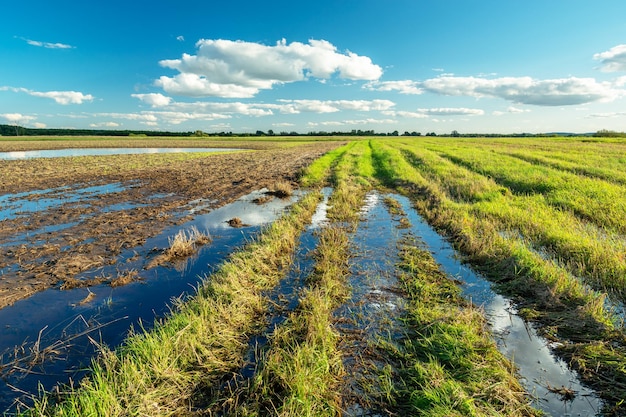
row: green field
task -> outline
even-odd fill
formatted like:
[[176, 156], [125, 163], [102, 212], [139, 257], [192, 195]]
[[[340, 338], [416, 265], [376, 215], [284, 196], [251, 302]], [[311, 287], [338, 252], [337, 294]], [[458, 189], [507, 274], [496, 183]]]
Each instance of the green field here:
[[[365, 193], [374, 189], [394, 191], [408, 196], [421, 216], [448, 237], [467, 262], [497, 284], [498, 290], [514, 299], [522, 316], [535, 323], [547, 338], [559, 343], [557, 352], [606, 400], [605, 415], [626, 414], [626, 334], [623, 317], [618, 313], [626, 297], [626, 141], [582, 138], [484, 139], [440, 138], [364, 138], [335, 149], [313, 163], [301, 178], [301, 185], [314, 190], [307, 198], [209, 277], [193, 298], [175, 308], [171, 316], [148, 333], [132, 336], [118, 352], [105, 352], [81, 387], [41, 397], [27, 415], [210, 415], [217, 407], [236, 415], [341, 415], [343, 382], [350, 371], [342, 363], [343, 352], [333, 322], [333, 313], [350, 295], [345, 278], [350, 262], [350, 236], [358, 223]], [[390, 415], [466, 416], [537, 415], [522, 392], [511, 363], [498, 352], [478, 309], [461, 298], [456, 283], [441, 273], [429, 253], [410, 240], [398, 248], [400, 292], [409, 306], [403, 319], [405, 339], [374, 340], [378, 352], [390, 365], [373, 369], [379, 383], [366, 402]], [[291, 261], [298, 238], [321, 196], [316, 190], [325, 185], [333, 186], [328, 216], [331, 222], [320, 234], [313, 254], [315, 266], [299, 296], [299, 305], [270, 338], [266, 351], [261, 355], [256, 377], [245, 386], [214, 388], [225, 376], [237, 371], [245, 351], [247, 337], [262, 325], [269, 303], [263, 292], [277, 284]]]

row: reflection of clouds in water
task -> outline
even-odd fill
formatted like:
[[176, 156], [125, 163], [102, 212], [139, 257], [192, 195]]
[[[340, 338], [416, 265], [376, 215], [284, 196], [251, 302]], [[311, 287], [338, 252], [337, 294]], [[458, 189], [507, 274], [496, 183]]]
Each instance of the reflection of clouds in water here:
[[360, 214], [365, 214], [372, 210], [378, 204], [380, 197], [378, 193], [368, 193], [365, 198], [365, 202], [360, 211], [362, 213]]
[[200, 228], [211, 229], [224, 229], [232, 227], [226, 222], [236, 217], [240, 218], [245, 225], [250, 226], [258, 226], [263, 225], [275, 220], [278, 214], [289, 205], [294, 202], [297, 196], [287, 199], [281, 199], [275, 198], [270, 202], [260, 205], [253, 202], [253, 200], [266, 194], [262, 191], [256, 191], [226, 206], [214, 210], [204, 215], [198, 216], [197, 222]]
[[27, 155], [26, 152], [22, 151], [14, 151], [12, 152], [6, 152], [6, 158], [4, 159], [21, 159], [26, 158]]
[[332, 208], [328, 204], [329, 197], [333, 189], [328, 188], [324, 188], [322, 191], [324, 196], [323, 201], [319, 203], [314, 214], [313, 214], [309, 228], [313, 229], [318, 228], [325, 224], [328, 220], [327, 213], [329, 208]]
[[92, 156], [138, 154], [172, 153], [197, 152], [220, 152], [238, 150], [233, 148], [76, 148], [72, 149], [46, 150], [0, 152], [0, 160], [26, 159], [29, 158], [49, 158], [75, 156]]

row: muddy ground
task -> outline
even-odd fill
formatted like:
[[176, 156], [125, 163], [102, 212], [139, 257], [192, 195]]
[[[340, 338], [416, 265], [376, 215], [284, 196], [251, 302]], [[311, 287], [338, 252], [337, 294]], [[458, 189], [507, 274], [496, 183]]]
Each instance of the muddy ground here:
[[[37, 200], [41, 200], [41, 207], [23, 212], [18, 211], [0, 218], [0, 309], [49, 287], [73, 286], [83, 271], [117, 263], [120, 252], [140, 245], [169, 226], [184, 222], [192, 216], [193, 209], [205, 211], [219, 207], [255, 190], [271, 186], [277, 181], [289, 181], [296, 185], [298, 173], [316, 158], [341, 144], [328, 142], [306, 144], [288, 148], [262, 145], [264, 149], [199, 157], [174, 154], [42, 159], [14, 161], [0, 161], [0, 197], [9, 195], [12, 200], [29, 199], [37, 208]], [[63, 199], [87, 187], [112, 185], [112, 189], [103, 193], [82, 195], [78, 198]], [[60, 199], [62, 204], [45, 207], [50, 199]], [[43, 194], [32, 191], [47, 190]]]

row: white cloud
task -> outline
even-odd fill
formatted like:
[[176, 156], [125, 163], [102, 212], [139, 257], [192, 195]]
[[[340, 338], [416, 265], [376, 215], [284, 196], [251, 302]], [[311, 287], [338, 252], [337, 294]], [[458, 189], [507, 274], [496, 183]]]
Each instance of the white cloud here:
[[325, 100], [288, 100], [284, 99], [278, 101], [283, 104], [268, 105], [264, 105], [277, 110], [282, 113], [291, 114], [296, 114], [302, 112], [327, 113], [337, 112], [342, 110], [365, 111], [363, 112], [374, 111], [382, 111], [387, 110], [395, 106], [395, 103], [389, 100]]
[[360, 125], [383, 124], [393, 124], [398, 123], [392, 119], [380, 119], [368, 118], [366, 119], [355, 119], [339, 121], [310, 122], [308, 124], [309, 127], [313, 127], [321, 125], [324, 126], [351, 126]]
[[174, 77], [162, 76], [154, 83], [169, 93], [193, 97], [210, 96], [233, 98], [245, 98], [255, 96], [261, 89], [270, 89], [276, 84], [287, 83], [304, 80], [310, 77], [326, 79], [337, 73], [340, 78], [356, 80], [377, 80], [382, 74], [382, 69], [377, 65], [373, 64], [370, 58], [349, 52], [339, 53], [334, 45], [324, 40], [309, 40], [308, 44], [293, 42], [289, 44], [283, 39], [273, 47], [251, 42], [224, 40], [204, 40], [197, 41], [197, 55], [183, 54], [182, 58], [159, 61], [161, 66], [179, 71]]
[[184, 41], [184, 36], [182, 35], [180, 35], [176, 37], [176, 40], [181, 41], [181, 42]]
[[492, 115], [497, 116], [501, 116], [507, 114], [514, 114], [527, 113], [531, 111], [532, 110], [526, 109], [521, 109], [511, 106], [506, 109], [506, 111], [501, 111], [497, 110], [492, 112]]
[[367, 84], [363, 87], [376, 91], [397, 91], [402, 94], [422, 94], [426, 92], [450, 96], [491, 97], [504, 99], [514, 103], [547, 106], [553, 106], [574, 105], [598, 101], [611, 101], [626, 94], [620, 87], [626, 84], [626, 80], [620, 77], [613, 82], [599, 82], [592, 78], [582, 78], [572, 77], [559, 79], [537, 80], [530, 77], [503, 77], [499, 78], [461, 77], [442, 75], [422, 82], [408, 80], [379, 82], [375, 81]]
[[611, 118], [622, 117], [626, 116], [626, 112], [608, 112], [606, 113], [598, 113], [590, 114], [586, 117], [591, 118]]
[[0, 87], [0, 91], [12, 91], [17, 93], [22, 92], [37, 97], [49, 98], [52, 99], [59, 104], [65, 105], [70, 104], [81, 104], [86, 101], [91, 101], [95, 98], [90, 94], [84, 94], [80, 92], [72, 91], [57, 91], [39, 92], [20, 87], [20, 88], [5, 86]]
[[388, 81], [380, 82], [376, 81], [368, 83], [363, 87], [375, 91], [397, 91], [401, 94], [409, 94], [418, 95], [423, 93], [423, 89], [420, 88], [420, 83], [416, 81], [406, 80], [402, 80], [398, 81]]
[[93, 128], [110, 127], [119, 127], [120, 125], [119, 123], [113, 122], [100, 122], [98, 123], [91, 123], [89, 126]]
[[501, 98], [516, 103], [549, 106], [573, 105], [597, 101], [610, 101], [624, 94], [624, 91], [616, 89], [609, 83], [602, 83], [590, 78], [581, 78], [573, 77], [560, 79], [540, 80], [535, 80], [530, 77], [506, 77], [490, 79], [471, 77], [449, 77], [445, 76], [427, 80], [421, 83], [421, 87], [426, 91], [438, 94], [454, 96], [491, 97]]
[[530, 110], [528, 109], [521, 109], [511, 106], [507, 108], [507, 112], [510, 113], [523, 113], [530, 112]]
[[28, 91], [27, 94], [38, 97], [51, 98], [57, 103], [62, 105], [75, 104], [81, 104], [86, 101], [91, 101], [95, 98], [90, 94], [84, 94], [80, 92], [72, 91], [50, 91], [46, 92]]
[[36, 123], [33, 123], [33, 127], [36, 128], [40, 128], [38, 129], [45, 128], [48, 126], [44, 123], [38, 122], [34, 122]]
[[429, 109], [417, 109], [417, 112], [420, 113], [431, 116], [438, 116], [461, 115], [483, 115], [484, 113], [483, 109], [460, 108], [431, 108]]
[[47, 48], [50, 49], [71, 49], [75, 48], [74, 46], [66, 44], [60, 43], [55, 43], [45, 42], [27, 39], [25, 38], [21, 38], [25, 41], [30, 45], [34, 46]]
[[169, 105], [172, 101], [172, 98], [163, 95], [159, 93], [151, 93], [147, 94], [131, 94], [131, 97], [137, 98], [143, 102], [153, 107], [161, 107]]
[[622, 44], [614, 47], [604, 52], [594, 54], [593, 59], [601, 61], [601, 70], [605, 72], [611, 72], [626, 71], [626, 44]]
[[415, 111], [382, 111], [383, 114], [394, 117], [413, 118], [426, 118], [430, 116], [440, 116], [469, 115], [483, 115], [484, 113], [483, 109], [461, 108], [422, 108]]
[[429, 117], [425, 114], [421, 112], [403, 111], [398, 111], [393, 110], [389, 111], [383, 111], [382, 114], [393, 117], [411, 118], [418, 119], [428, 118]]
[[98, 113], [93, 115], [97, 117], [108, 117], [114, 119], [134, 120], [150, 126], [155, 126], [161, 122], [173, 125], [177, 125], [189, 121], [208, 121], [232, 118], [229, 114], [195, 112], [157, 111], [146, 111], [138, 113]]
[[36, 119], [36, 117], [27, 115], [23, 115], [19, 113], [6, 113], [4, 114], [0, 114], [0, 117], [4, 118], [8, 123], [21, 125], [29, 123], [34, 120]]
[[365, 112], [387, 110], [395, 106], [395, 103], [389, 100], [288, 100], [278, 100], [278, 103], [253, 103], [231, 102], [175, 102], [171, 98], [158, 93], [132, 94], [131, 96], [137, 98], [153, 107], [158, 107], [187, 112], [216, 112], [228, 114], [239, 114], [249, 116], [268, 116], [273, 115], [275, 111], [285, 114], [297, 114], [302, 112], [325, 113], [331, 113], [343, 110], [349, 110]]

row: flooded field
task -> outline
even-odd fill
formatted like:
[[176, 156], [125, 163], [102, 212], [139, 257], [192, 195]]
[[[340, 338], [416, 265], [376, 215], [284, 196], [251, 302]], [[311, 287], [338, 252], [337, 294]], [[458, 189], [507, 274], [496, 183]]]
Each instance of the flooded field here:
[[[123, 251], [119, 256], [117, 264], [84, 271], [80, 279], [88, 280], [102, 276], [117, 276], [122, 264], [125, 271], [134, 271], [133, 283], [116, 288], [108, 283], [61, 291], [57, 288], [48, 289], [0, 310], [0, 326], [3, 330], [0, 346], [3, 382], [0, 387], [0, 410], [9, 408], [20, 391], [36, 393], [40, 382], [45, 389], [50, 389], [59, 382], [78, 381], [84, 374], [84, 370], [101, 346], [117, 346], [124, 340], [131, 326], [149, 329], [154, 321], [167, 313], [172, 299], [182, 297], [193, 291], [203, 276], [209, 273], [233, 251], [254, 237], [260, 228], [276, 219], [282, 211], [296, 200], [296, 196], [284, 199], [273, 198], [261, 205], [253, 201], [265, 196], [268, 190], [259, 190], [206, 214], [198, 215], [192, 220], [166, 229], [159, 235], [146, 240], [145, 244]], [[211, 242], [201, 247], [191, 258], [183, 259], [173, 264], [147, 268], [155, 254], [169, 246], [168, 240], [180, 230], [188, 230], [195, 227], [211, 236]], [[230, 227], [227, 220], [239, 217], [246, 226], [236, 228]]]
[[[13, 189], [0, 200], [4, 222], [23, 226], [0, 241], [7, 254], [0, 274], [0, 282], [26, 282], [56, 270], [62, 253], [92, 259], [68, 276], [53, 275], [53, 284], [7, 303], [0, 311], [3, 386], [0, 390], [0, 409], [14, 410], [36, 402], [36, 415], [80, 415], [87, 412], [96, 415], [122, 415], [126, 410], [153, 415], [303, 415], [456, 415], [575, 416], [623, 415], [620, 375], [608, 362], [598, 362], [594, 373], [579, 363], [608, 342], [619, 364], [621, 328], [594, 312], [593, 320], [577, 305], [578, 323], [551, 317], [558, 310], [532, 292], [539, 291], [567, 313], [578, 300], [594, 300], [593, 294], [564, 297], [539, 280], [529, 281], [539, 270], [504, 252], [508, 240], [531, 239], [524, 228], [515, 234], [501, 223], [492, 232], [475, 219], [488, 219], [489, 202], [518, 198], [501, 189], [487, 198], [492, 183], [478, 183], [469, 174], [457, 175], [422, 148], [398, 141], [355, 141], [342, 148], [321, 147], [298, 163], [301, 171], [289, 181], [297, 190], [287, 197], [277, 184], [290, 170], [266, 176], [267, 188], [252, 188], [254, 180], [242, 172], [267, 173], [271, 157], [300, 155], [279, 149], [267, 153], [267, 166], [248, 156], [215, 155], [192, 163], [180, 161], [175, 172], [176, 187], [149, 186], [160, 175], [109, 176], [107, 182], [63, 185], [53, 180], [49, 189]], [[93, 250], [108, 234], [81, 235], [95, 218], [101, 225], [105, 215], [133, 214], [145, 209], [152, 230], [110, 252]], [[225, 200], [219, 179], [213, 179], [213, 189], [192, 186], [186, 170], [209, 164], [213, 158], [249, 163], [246, 169], [229, 174], [228, 185], [249, 192]], [[189, 257], [165, 258], [175, 235], [195, 231], [204, 237]], [[514, 277], [501, 265], [468, 245], [452, 221], [468, 225], [462, 233], [478, 233], [481, 251], [496, 247], [501, 258], [514, 263]], [[618, 292], [597, 299], [604, 305], [621, 306]], [[428, 183], [417, 172], [430, 175], [441, 170], [451, 176], [446, 183], [433, 176]], [[600, 374], [613, 380], [613, 391], [593, 378]], [[110, 234], [113, 240], [134, 223], [130, 220]], [[464, 206], [481, 217], [457, 216]], [[559, 263], [573, 275], [579, 272], [573, 264]], [[37, 390], [40, 382], [52, 394], [43, 397]], [[550, 262], [552, 256], [546, 245], [541, 261]], [[24, 244], [38, 248], [30, 259]], [[58, 252], [44, 252], [52, 245], [58, 245]], [[438, 155], [454, 151], [437, 147]], [[528, 245], [536, 254], [539, 245], [535, 242]], [[466, 191], [463, 181], [474, 181]]]
[[14, 160], [36, 158], [47, 158], [68, 157], [91, 156], [124, 155], [133, 154], [147, 154], [170, 153], [183, 153], [198, 152], [203, 153], [235, 151], [239, 149], [231, 148], [92, 148], [88, 149], [82, 148], [64, 149], [42, 150], [22, 151], [0, 152], [0, 160]]

